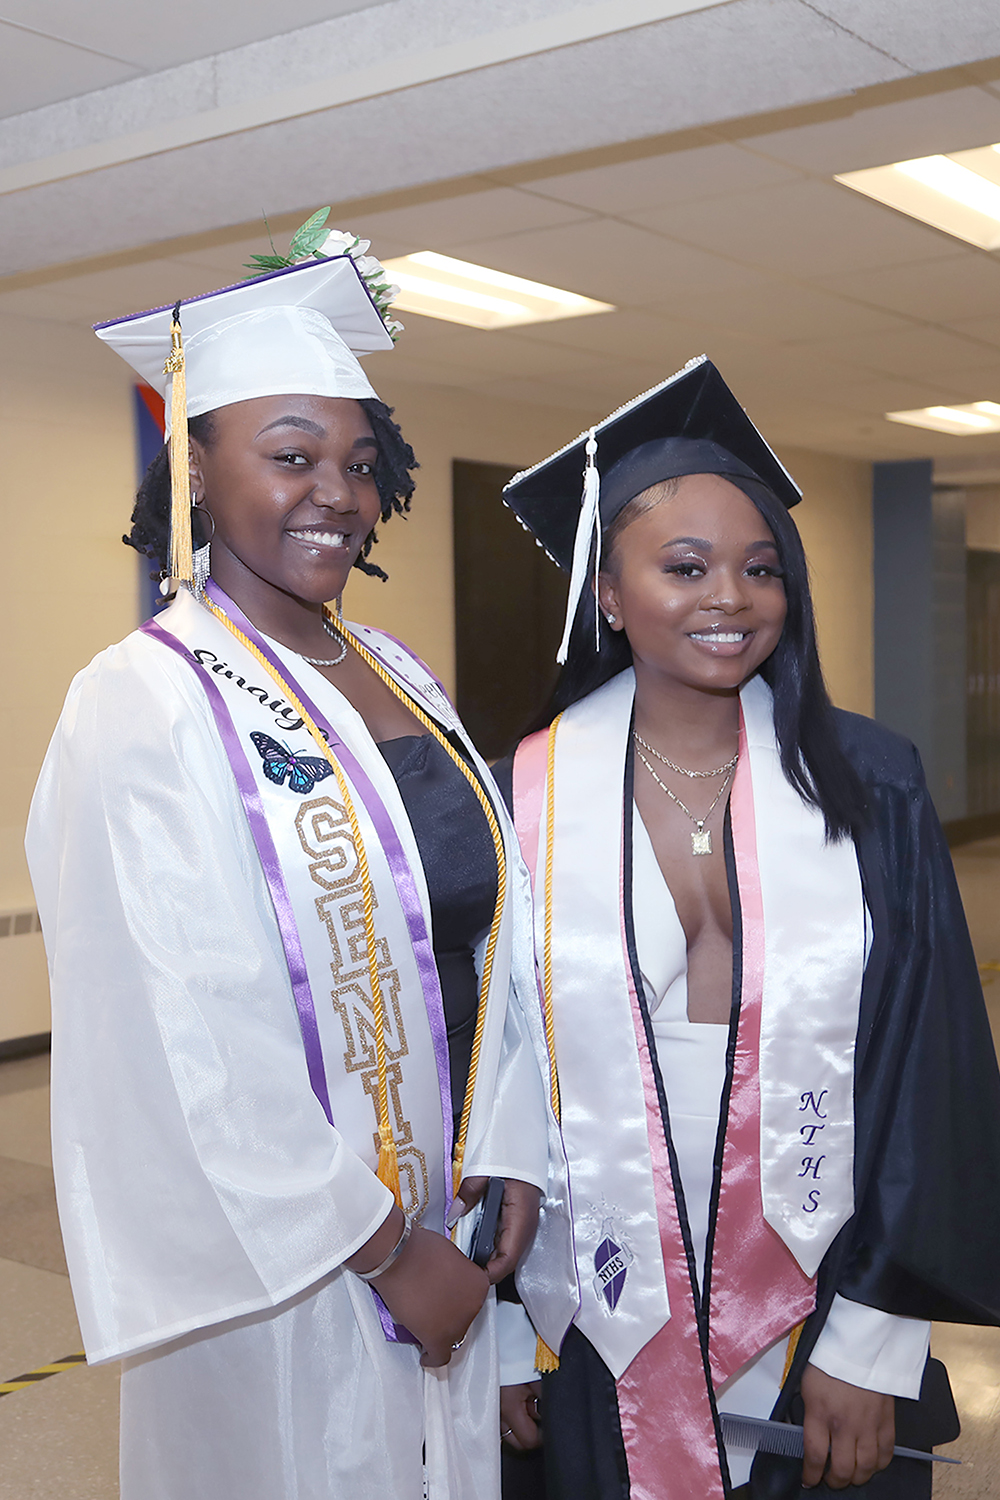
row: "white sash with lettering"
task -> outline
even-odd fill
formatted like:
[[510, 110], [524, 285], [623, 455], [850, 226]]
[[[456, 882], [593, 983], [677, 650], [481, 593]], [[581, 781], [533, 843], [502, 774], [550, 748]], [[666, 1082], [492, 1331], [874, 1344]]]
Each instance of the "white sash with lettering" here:
[[[617, 1377], [670, 1316], [657, 1217], [642, 1081], [626, 975], [621, 892], [624, 781], [635, 680], [629, 670], [565, 712], [556, 735], [552, 953], [556, 1061], [560, 1078], [563, 1131], [569, 1157], [582, 1302], [576, 1321]], [[853, 841], [826, 842], [822, 815], [804, 804], [782, 774], [773, 727], [770, 689], [757, 678], [742, 690], [741, 704], [749, 747], [766, 939], [760, 1058], [761, 1118], [761, 1186], [764, 1214], [808, 1276], [813, 1274], [837, 1231], [853, 1212], [853, 1063], [865, 952], [865, 910]], [[626, 1272], [616, 1301], [604, 1294], [602, 1274], [608, 1241], [618, 1248]], [[544, 905], [540, 880], [536, 888], [536, 944], [544, 952]], [[662, 913], [681, 950], [687, 946], [673, 903]], [[542, 818], [537, 869], [544, 869], [546, 817]]]
[[[334, 1124], [356, 1153], [375, 1171], [378, 1155], [375, 1031], [357, 856], [341, 793], [332, 773], [313, 782], [308, 768], [326, 767], [311, 736], [264, 668], [210, 612], [182, 594], [160, 622], [191, 651], [220, 691], [253, 778], [277, 855], [306, 964]], [[445, 1133], [439, 1090], [439, 1072], [424, 993], [397, 888], [369, 808], [355, 787], [353, 799], [374, 890], [380, 985], [384, 1007], [390, 1113], [397, 1146], [404, 1209], [442, 1227], [449, 1167], [442, 1150]], [[291, 676], [314, 678], [306, 687], [317, 695], [334, 730], [360, 763], [381, 801], [404, 852], [430, 932], [426, 886], [413, 834], [391, 773], [356, 711], [295, 655], [267, 641]], [[303, 761], [296, 790], [290, 773], [277, 783], [264, 773], [271, 745]]]

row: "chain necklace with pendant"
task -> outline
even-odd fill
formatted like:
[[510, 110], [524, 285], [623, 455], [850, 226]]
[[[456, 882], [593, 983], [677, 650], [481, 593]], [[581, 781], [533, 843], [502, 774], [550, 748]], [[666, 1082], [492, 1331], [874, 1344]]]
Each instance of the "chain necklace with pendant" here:
[[[633, 731], [638, 756], [650, 774], [663, 791], [689, 818], [695, 826], [691, 834], [692, 855], [712, 855], [711, 832], [705, 826], [730, 784], [738, 761], [738, 752], [727, 765], [714, 772], [690, 772], [675, 766], [646, 743]], [[643, 751], [644, 745], [665, 764], [685, 775], [702, 778], [725, 773], [723, 782], [709, 809], [702, 818], [698, 818], [663, 781]]]

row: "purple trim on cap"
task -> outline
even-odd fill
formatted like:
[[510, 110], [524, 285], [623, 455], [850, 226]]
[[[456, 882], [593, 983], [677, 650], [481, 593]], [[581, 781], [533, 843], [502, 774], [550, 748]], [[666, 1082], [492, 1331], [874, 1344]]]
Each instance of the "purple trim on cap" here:
[[[309, 269], [326, 261], [348, 260], [374, 309], [385, 327], [385, 318], [378, 308], [363, 276], [350, 256], [346, 253], [334, 256], [324, 256], [247, 278], [210, 292], [180, 299], [179, 306], [183, 308], [240, 289]], [[172, 311], [178, 303], [174, 302], [122, 317], [97, 323], [91, 326], [95, 332], [111, 327], [120, 326], [157, 313]]]
[[249, 620], [213, 579], [209, 579], [206, 591], [211, 600], [247, 636], [282, 678], [286, 678], [334, 752], [371, 818], [398, 893], [419, 974], [436, 1062], [442, 1115], [445, 1218], [451, 1210], [452, 1194], [453, 1111], [447, 1032], [438, 970], [414, 876], [388, 811], [368, 775], [313, 701]]
[[141, 631], [174, 651], [193, 667], [203, 686], [237, 785], [273, 904], [287, 964], [301, 1032], [311, 1086], [331, 1125], [333, 1120], [314, 1005], [299, 934], [280, 863], [254, 777], [220, 690], [207, 671], [181, 641], [155, 621], [149, 619], [140, 627]]

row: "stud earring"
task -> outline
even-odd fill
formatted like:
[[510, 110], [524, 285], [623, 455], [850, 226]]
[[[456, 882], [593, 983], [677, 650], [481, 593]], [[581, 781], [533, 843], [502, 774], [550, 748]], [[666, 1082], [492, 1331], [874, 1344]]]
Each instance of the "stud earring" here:
[[617, 620], [616, 614], [609, 613], [606, 617], [608, 625], [613, 625]]

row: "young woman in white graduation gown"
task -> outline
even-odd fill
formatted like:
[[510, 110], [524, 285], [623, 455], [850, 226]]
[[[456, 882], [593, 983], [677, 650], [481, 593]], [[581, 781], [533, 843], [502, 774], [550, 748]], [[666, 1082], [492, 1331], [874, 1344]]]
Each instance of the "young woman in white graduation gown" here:
[[[513, 758], [512, 808], [535, 884], [537, 942], [567, 1148], [581, 1301], [556, 1373], [546, 1375], [541, 1395], [548, 1500], [715, 1500], [734, 1494], [797, 1497], [803, 1484], [911, 1500], [930, 1493], [930, 1462], [893, 1455], [894, 1440], [923, 1450], [956, 1434], [944, 1370], [927, 1361], [930, 1318], [1000, 1322], [1000, 1086], [970, 943], [945, 846], [913, 747], [870, 721], [831, 709], [819, 668], [803, 548], [787, 511], [800, 493], [709, 362], [703, 359], [509, 485], [506, 500], [571, 576], [567, 659], [552, 705]], [[502, 1424], [510, 1446], [528, 1450], [539, 1442], [529, 1342], [506, 1361]], [[804, 1422], [805, 1458], [776, 1458], [730, 1439], [726, 1416]]]
[[[377, 523], [408, 507], [415, 459], [355, 357], [393, 342], [378, 303], [387, 279], [350, 236], [333, 236], [322, 258], [97, 331], [168, 399], [172, 439], [141, 487], [130, 542], [165, 566], [174, 600], [142, 628], [100, 654], [73, 682], [34, 796], [27, 846], [50, 960], [53, 1007], [53, 1154], [67, 1258], [89, 1360], [122, 1359], [122, 1500], [479, 1500], [499, 1493], [493, 1281], [516, 1264], [549, 1188], [549, 1081], [530, 954], [530, 899], [512, 830], [488, 773], [432, 673], [397, 640], [371, 628], [349, 626], [326, 606], [367, 562]], [[498, 1235], [487, 1273], [447, 1233], [490, 1176], [507, 1179]], [[539, 1244], [558, 1232], [558, 1215], [543, 1210]], [[472, 1216], [460, 1219], [456, 1238], [467, 1249]]]

